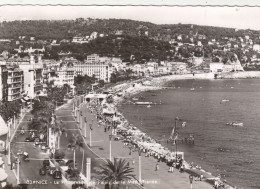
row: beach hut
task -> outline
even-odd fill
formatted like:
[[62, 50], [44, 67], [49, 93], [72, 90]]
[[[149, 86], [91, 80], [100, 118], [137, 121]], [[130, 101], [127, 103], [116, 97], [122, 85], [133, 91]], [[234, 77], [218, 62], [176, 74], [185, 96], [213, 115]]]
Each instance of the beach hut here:
[[95, 100], [100, 101], [98, 102], [102, 102], [107, 98], [107, 94], [88, 94], [84, 97], [86, 102], [89, 102], [94, 99]]
[[8, 131], [8, 127], [7, 125], [1, 116], [0, 117], [0, 153], [6, 152], [5, 151], [6, 147], [6, 143]]

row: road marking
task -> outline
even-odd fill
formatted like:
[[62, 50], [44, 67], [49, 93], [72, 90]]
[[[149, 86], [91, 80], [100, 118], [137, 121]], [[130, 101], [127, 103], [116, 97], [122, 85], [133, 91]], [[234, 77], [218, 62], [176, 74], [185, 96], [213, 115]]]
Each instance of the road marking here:
[[43, 159], [37, 158], [26, 158], [29, 160], [37, 160], [42, 161], [43, 160], [47, 160], [47, 158]]
[[[104, 140], [98, 140], [96, 141], [90, 141], [93, 142], [104, 142]], [[89, 142], [89, 141], [88, 140], [88, 142]]]
[[67, 115], [63, 116], [56, 116], [57, 118], [64, 117], [69, 117], [73, 116], [74, 117], [73, 115]]
[[134, 157], [125, 157], [119, 156], [117, 157], [113, 157], [116, 158], [129, 159], [134, 159]]
[[67, 130], [81, 130], [79, 129], [64, 129]]
[[104, 161], [108, 161], [106, 160], [110, 158], [105, 159], [107, 158], [105, 158], [99, 157], [101, 158], [93, 158], [96, 159], [100, 159]]

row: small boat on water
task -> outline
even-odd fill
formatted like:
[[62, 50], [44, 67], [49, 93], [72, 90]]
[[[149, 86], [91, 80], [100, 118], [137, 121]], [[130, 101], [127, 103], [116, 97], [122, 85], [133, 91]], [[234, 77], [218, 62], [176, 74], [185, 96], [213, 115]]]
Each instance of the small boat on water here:
[[148, 105], [147, 108], [151, 108], [151, 105]]
[[192, 91], [196, 89], [194, 88], [189, 89]]
[[229, 100], [227, 99], [223, 99], [222, 102], [229, 102]]
[[229, 123], [227, 123], [225, 124], [231, 126], [242, 127], [243, 125], [243, 123], [241, 122], [233, 122]]
[[140, 102], [135, 102], [136, 105], [152, 105], [154, 103], [152, 102], [142, 102], [138, 101]]

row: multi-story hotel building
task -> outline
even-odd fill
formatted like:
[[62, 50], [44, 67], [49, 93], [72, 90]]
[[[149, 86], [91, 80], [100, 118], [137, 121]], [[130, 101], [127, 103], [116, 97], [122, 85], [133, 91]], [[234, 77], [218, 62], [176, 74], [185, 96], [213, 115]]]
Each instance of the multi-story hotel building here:
[[105, 63], [97, 62], [88, 62], [87, 60], [87, 62], [75, 64], [74, 65], [75, 74], [78, 75], [87, 75], [91, 77], [94, 77], [99, 80], [104, 80], [105, 84], [106, 83], [110, 82], [111, 72], [109, 64]]
[[6, 66], [7, 65], [0, 65], [0, 101], [7, 101], [8, 99], [8, 86], [7, 82], [8, 72]]
[[37, 64], [33, 56], [31, 56], [29, 61], [27, 61], [19, 62], [19, 68], [23, 70], [24, 76], [24, 89], [25, 93], [28, 97], [32, 99], [36, 97], [38, 95], [42, 93], [43, 89], [43, 79], [42, 77], [43, 65], [40, 58], [39, 57]]
[[64, 66], [62, 67], [55, 71], [55, 70], [49, 72], [49, 81], [54, 81], [54, 85], [60, 87], [61, 87], [65, 84], [67, 84], [72, 88], [73, 88], [74, 82], [75, 72], [73, 67], [68, 67]]
[[86, 62], [92, 63], [99, 62], [99, 57], [100, 59], [99, 55], [95, 54], [90, 54], [92, 55], [87, 56], [87, 61]]
[[14, 101], [20, 99], [22, 97], [23, 89], [24, 89], [23, 86], [24, 83], [23, 78], [23, 71], [20, 69], [19, 69], [17, 65], [12, 65], [14, 66], [9, 66], [7, 67], [8, 73], [7, 83], [8, 85], [8, 101]]

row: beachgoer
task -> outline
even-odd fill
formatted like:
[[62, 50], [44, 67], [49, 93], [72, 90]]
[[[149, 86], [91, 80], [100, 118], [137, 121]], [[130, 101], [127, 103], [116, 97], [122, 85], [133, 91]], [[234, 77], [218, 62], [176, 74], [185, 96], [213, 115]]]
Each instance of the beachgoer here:
[[200, 181], [202, 181], [204, 176], [203, 175], [202, 173], [200, 176]]
[[156, 171], [160, 170], [159, 169], [159, 164], [156, 164], [155, 172]]

